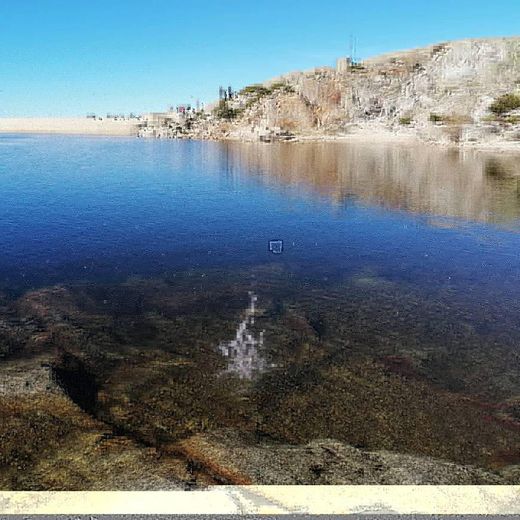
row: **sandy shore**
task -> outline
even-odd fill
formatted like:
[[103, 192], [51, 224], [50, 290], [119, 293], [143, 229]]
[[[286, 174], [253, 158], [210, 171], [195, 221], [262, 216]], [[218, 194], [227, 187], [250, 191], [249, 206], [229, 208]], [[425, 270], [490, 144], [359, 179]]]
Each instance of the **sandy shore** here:
[[484, 141], [469, 142], [469, 141], [457, 143], [421, 138], [419, 134], [394, 132], [383, 130], [365, 130], [341, 135], [322, 135], [316, 134], [297, 136], [296, 142], [352, 142], [370, 144], [385, 144], [416, 145], [463, 150], [472, 150], [486, 152], [516, 154], [520, 154], [520, 141], [511, 141], [497, 138]]
[[0, 133], [34, 133], [57, 134], [77, 134], [115, 136], [125, 136], [136, 135], [137, 131], [137, 123], [134, 121], [130, 121], [106, 119], [100, 120], [88, 119], [85, 117], [77, 117], [75, 118], [0, 118]]

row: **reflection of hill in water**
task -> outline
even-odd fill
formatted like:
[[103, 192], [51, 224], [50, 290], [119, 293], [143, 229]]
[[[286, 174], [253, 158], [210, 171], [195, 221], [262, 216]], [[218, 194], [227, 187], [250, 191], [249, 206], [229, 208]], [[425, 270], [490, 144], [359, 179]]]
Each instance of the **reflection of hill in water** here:
[[444, 150], [426, 146], [371, 145], [329, 143], [278, 145], [272, 146], [230, 143], [219, 159], [223, 162], [220, 166], [232, 176], [244, 171], [261, 172], [258, 180], [263, 183], [289, 186], [311, 192], [340, 204], [354, 198], [364, 203], [414, 212], [499, 224], [505, 224], [520, 218], [520, 162], [516, 156], [500, 156], [469, 151]]

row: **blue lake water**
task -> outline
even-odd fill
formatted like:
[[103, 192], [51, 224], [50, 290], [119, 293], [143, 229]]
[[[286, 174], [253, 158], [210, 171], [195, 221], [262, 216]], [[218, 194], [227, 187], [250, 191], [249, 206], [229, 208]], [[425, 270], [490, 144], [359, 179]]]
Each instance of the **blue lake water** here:
[[[132, 275], [147, 276], [179, 269], [244, 266], [274, 262], [283, 263], [300, 272], [325, 276], [371, 268], [380, 276], [420, 284], [428, 283], [464, 288], [480, 283], [508, 293], [516, 291], [520, 270], [520, 198], [513, 156], [502, 165], [498, 157], [442, 151], [339, 144], [299, 144], [282, 147], [248, 144], [45, 136], [1, 136], [0, 142], [0, 287], [5, 291], [20, 291], [48, 284], [86, 280], [121, 280]], [[269, 239], [282, 239], [285, 247], [281, 256], [268, 252]], [[486, 171], [490, 163], [499, 173]]]

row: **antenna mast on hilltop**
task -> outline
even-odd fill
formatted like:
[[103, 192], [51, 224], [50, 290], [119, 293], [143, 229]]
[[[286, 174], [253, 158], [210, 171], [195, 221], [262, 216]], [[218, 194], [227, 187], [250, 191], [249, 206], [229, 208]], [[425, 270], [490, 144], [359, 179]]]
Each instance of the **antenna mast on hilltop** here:
[[350, 51], [349, 55], [352, 63], [354, 64], [357, 63], [357, 56], [356, 58], [357, 50], [357, 38], [352, 32], [350, 35], [349, 51]]

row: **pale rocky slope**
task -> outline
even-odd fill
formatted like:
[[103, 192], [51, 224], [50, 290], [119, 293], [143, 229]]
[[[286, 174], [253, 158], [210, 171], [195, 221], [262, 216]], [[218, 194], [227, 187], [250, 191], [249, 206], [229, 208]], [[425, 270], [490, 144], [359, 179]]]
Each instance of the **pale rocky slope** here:
[[260, 136], [287, 131], [302, 136], [345, 135], [369, 130], [406, 136], [411, 135], [437, 142], [520, 142], [520, 118], [517, 112], [512, 112], [507, 120], [494, 116], [489, 110], [491, 103], [500, 95], [520, 92], [520, 37], [466, 40], [437, 44], [429, 47], [380, 56], [353, 66], [340, 59], [336, 68], [322, 67], [311, 71], [290, 73], [265, 83], [266, 87], [282, 83], [288, 86], [254, 97], [242, 95], [229, 103], [240, 110], [237, 118], [227, 121], [221, 119], [199, 122], [191, 132], [197, 136], [218, 138], [227, 137], [245, 139], [256, 139]]

